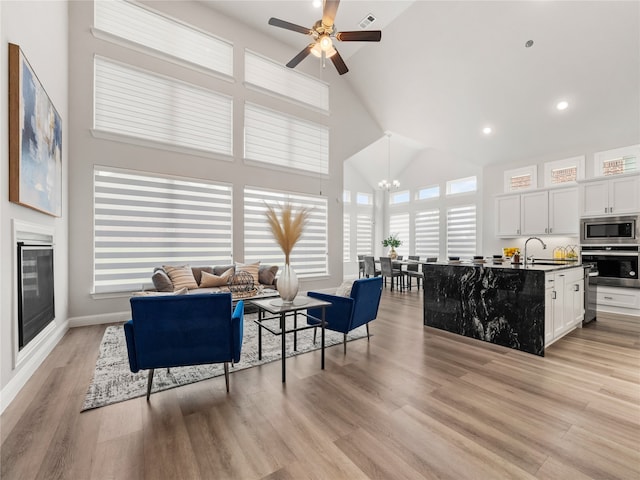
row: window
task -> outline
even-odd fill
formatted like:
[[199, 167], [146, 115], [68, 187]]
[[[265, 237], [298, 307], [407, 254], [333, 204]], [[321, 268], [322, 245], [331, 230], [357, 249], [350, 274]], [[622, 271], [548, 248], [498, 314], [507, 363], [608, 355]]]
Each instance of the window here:
[[373, 205], [373, 198], [372, 194], [367, 193], [357, 192], [356, 199], [357, 204], [360, 205]]
[[439, 257], [440, 233], [440, 213], [438, 209], [417, 212], [415, 216], [415, 255], [422, 257]]
[[245, 81], [249, 84], [256, 86], [325, 111], [329, 111], [329, 88], [328, 84], [298, 71], [287, 68], [282, 65], [249, 50], [245, 50]]
[[551, 186], [566, 183], [573, 183], [584, 178], [585, 159], [584, 155], [567, 159], [548, 162], [544, 163], [545, 179], [545, 186]]
[[594, 153], [595, 166], [594, 171], [595, 176], [605, 176], [636, 172], [640, 170], [639, 161], [640, 163], [640, 145], [632, 145], [634, 146], [620, 148], [601, 152]]
[[408, 213], [391, 215], [389, 221], [389, 230], [390, 234], [395, 235], [398, 239], [402, 241], [402, 245], [396, 249], [397, 253], [401, 255], [407, 255], [411, 252], [410, 243], [410, 219]]
[[95, 57], [95, 111], [94, 126], [95, 130], [177, 146], [184, 147], [231, 156], [233, 140], [232, 133], [232, 98], [186, 83], [111, 61], [101, 57]]
[[470, 177], [448, 181], [447, 182], [447, 195], [451, 195], [471, 192], [475, 192], [477, 189], [477, 180], [476, 176]]
[[476, 254], [476, 205], [463, 206], [450, 208], [447, 211], [447, 255], [466, 257], [470, 258]]
[[267, 223], [265, 213], [267, 209], [266, 204], [271, 205], [278, 211], [279, 205], [290, 202], [296, 210], [300, 208], [311, 208], [310, 218], [301, 238], [293, 249], [290, 259], [291, 265], [299, 278], [309, 278], [328, 274], [328, 264], [327, 260], [328, 238], [327, 198], [323, 197], [267, 190], [251, 187], [244, 187], [244, 259], [246, 263], [260, 261], [264, 264], [283, 265], [285, 260], [284, 255], [275, 240]]
[[229, 76], [233, 76], [233, 45], [230, 43], [171, 18], [155, 12], [139, 4], [122, 1], [94, 1], [94, 25], [98, 29], [112, 35], [161, 53], [171, 58], [176, 58]]
[[154, 267], [170, 264], [210, 265], [216, 263], [230, 263], [232, 254], [232, 187], [228, 185], [176, 177], [168, 177], [145, 173], [96, 167], [94, 171], [94, 292], [121, 292], [139, 290], [150, 283]]
[[434, 198], [438, 198], [440, 195], [440, 189], [439, 185], [435, 185], [431, 186], [425, 187], [417, 191], [416, 200], [425, 200]]
[[351, 249], [350, 242], [350, 216], [348, 213], [344, 213], [343, 216], [343, 262], [350, 262], [350, 247]]
[[357, 217], [356, 233], [357, 237], [357, 254], [362, 255], [372, 255], [373, 253], [372, 249], [373, 245], [373, 229], [372, 216], [369, 214], [358, 214]]
[[343, 203], [347, 204], [350, 203], [351, 203], [351, 192], [347, 190], [344, 190], [343, 193]]
[[245, 107], [245, 122], [244, 155], [246, 159], [261, 162], [286, 168], [294, 168], [315, 173], [328, 174], [329, 156], [329, 129], [322, 125], [310, 122], [253, 104], [247, 103]]
[[390, 194], [390, 205], [395, 205], [404, 203], [408, 203], [410, 200], [410, 191], [406, 190], [406, 191], [395, 192]]
[[504, 191], [509, 192], [523, 190], [527, 190], [537, 188], [537, 165], [533, 165], [521, 168], [508, 170], [504, 172]]

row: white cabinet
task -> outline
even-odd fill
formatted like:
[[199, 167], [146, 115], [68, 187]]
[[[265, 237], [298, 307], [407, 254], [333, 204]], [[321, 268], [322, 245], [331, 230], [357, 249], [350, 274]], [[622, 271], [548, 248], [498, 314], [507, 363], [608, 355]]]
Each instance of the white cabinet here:
[[581, 323], [584, 317], [584, 280], [582, 267], [563, 270], [555, 273], [546, 273], [545, 278], [545, 346], [562, 337]]
[[597, 285], [597, 311], [619, 313], [630, 315], [640, 316], [640, 289], [630, 288], [614, 287]]
[[580, 190], [581, 216], [595, 216], [618, 215], [640, 212], [640, 175], [633, 175], [585, 182], [580, 185]]
[[496, 212], [496, 236], [507, 237], [556, 234], [561, 235], [578, 235], [579, 228], [578, 191], [576, 187], [532, 191], [528, 193], [499, 196], [495, 200]]

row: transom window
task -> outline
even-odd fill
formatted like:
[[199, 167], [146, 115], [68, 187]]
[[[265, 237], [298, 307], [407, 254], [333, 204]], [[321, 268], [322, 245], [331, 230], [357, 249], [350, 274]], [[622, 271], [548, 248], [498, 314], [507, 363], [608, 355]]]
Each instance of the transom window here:
[[627, 147], [619, 148], [607, 151], [598, 152], [594, 155], [595, 165], [594, 171], [596, 176], [605, 176], [629, 173], [640, 171], [640, 144]]
[[404, 190], [406, 191], [401, 191], [392, 193], [391, 192], [389, 201], [390, 205], [396, 205], [400, 204], [407, 203], [410, 201], [410, 191], [408, 190]]
[[477, 189], [477, 177], [475, 176], [448, 181], [447, 182], [447, 195], [451, 195], [471, 192], [475, 192]]
[[372, 194], [367, 193], [357, 192], [356, 197], [356, 203], [359, 205], [373, 205], [373, 198]]
[[584, 178], [585, 160], [585, 156], [579, 156], [566, 159], [549, 162], [544, 163], [545, 175], [545, 186], [552, 186], [567, 183], [573, 183]]
[[416, 200], [425, 200], [434, 198], [438, 198], [440, 195], [440, 189], [439, 185], [433, 185], [419, 189], [416, 195]]
[[515, 169], [511, 169], [504, 172], [504, 191], [507, 192], [532, 189], [537, 187], [537, 166], [535, 165]]

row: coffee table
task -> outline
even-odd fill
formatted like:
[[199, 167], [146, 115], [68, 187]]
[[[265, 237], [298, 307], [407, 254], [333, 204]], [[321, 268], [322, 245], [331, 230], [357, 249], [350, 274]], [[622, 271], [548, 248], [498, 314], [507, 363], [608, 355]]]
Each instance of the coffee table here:
[[[286, 383], [286, 333], [294, 333], [294, 350], [297, 350], [297, 332], [311, 328], [316, 328], [318, 325], [305, 325], [298, 327], [297, 322], [298, 315], [315, 319], [320, 321], [321, 331], [321, 370], [325, 367], [325, 309], [332, 304], [329, 302], [305, 296], [297, 296], [292, 303], [288, 304], [277, 298], [253, 299], [249, 302], [258, 307], [258, 319], [254, 320], [258, 327], [258, 350], [259, 359], [262, 359], [262, 328], [273, 334], [281, 337], [281, 350], [282, 382]], [[321, 309], [321, 318], [312, 317], [307, 313], [301, 312], [308, 309]], [[292, 329], [286, 330], [286, 316], [294, 316], [294, 325]], [[274, 324], [267, 321], [280, 319], [277, 328]], [[273, 315], [269, 317], [265, 316], [266, 313]]]

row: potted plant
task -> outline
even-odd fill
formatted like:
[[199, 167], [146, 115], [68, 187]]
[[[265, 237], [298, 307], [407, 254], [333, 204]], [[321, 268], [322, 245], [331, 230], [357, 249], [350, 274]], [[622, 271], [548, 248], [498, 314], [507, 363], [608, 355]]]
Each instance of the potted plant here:
[[387, 238], [382, 241], [383, 247], [390, 247], [391, 249], [389, 253], [389, 257], [393, 259], [397, 259], [397, 252], [394, 250], [402, 244], [402, 241], [398, 239], [396, 235], [392, 234]]

